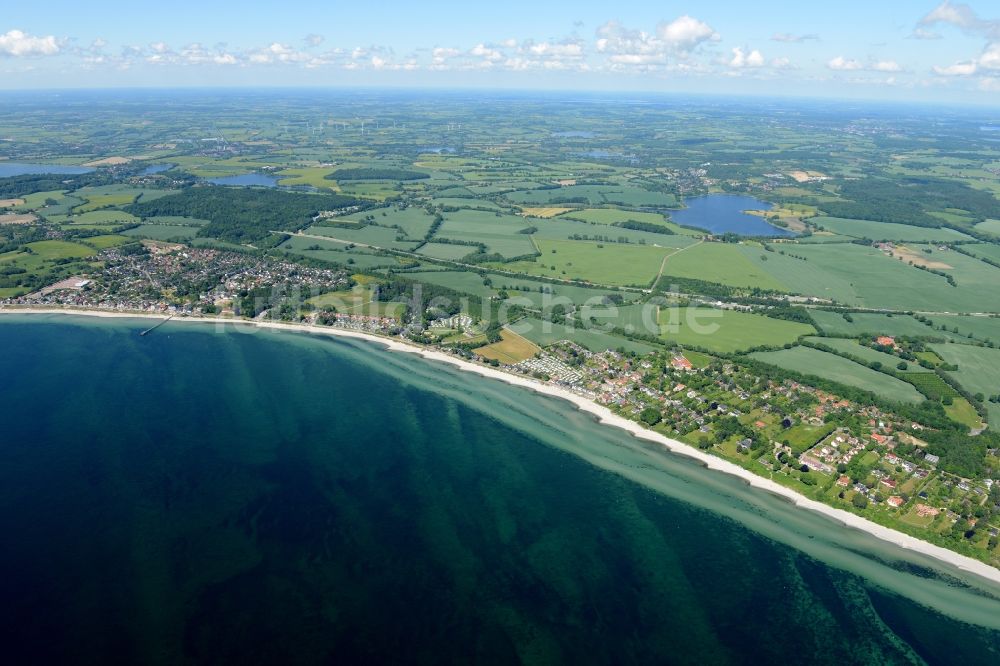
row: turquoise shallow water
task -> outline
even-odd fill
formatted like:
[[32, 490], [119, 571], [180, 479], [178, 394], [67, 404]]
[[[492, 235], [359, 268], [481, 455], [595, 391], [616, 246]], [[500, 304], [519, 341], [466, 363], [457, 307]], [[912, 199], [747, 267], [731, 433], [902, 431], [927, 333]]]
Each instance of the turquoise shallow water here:
[[2, 632], [6, 653], [17, 661], [132, 662], [431, 663], [995, 663], [1000, 653], [1000, 606], [997, 590], [895, 549], [608, 428], [564, 403], [371, 345], [293, 334], [170, 323], [141, 338], [145, 322], [33, 316], [0, 319], [0, 496]]

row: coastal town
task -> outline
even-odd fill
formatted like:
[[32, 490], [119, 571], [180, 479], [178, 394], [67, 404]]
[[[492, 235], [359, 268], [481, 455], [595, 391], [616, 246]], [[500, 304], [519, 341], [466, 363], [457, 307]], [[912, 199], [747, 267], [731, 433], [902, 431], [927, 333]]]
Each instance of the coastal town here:
[[[812, 498], [941, 543], [980, 544], [989, 551], [995, 550], [1000, 536], [1000, 484], [988, 474], [972, 479], [939, 468], [940, 457], [928, 451], [927, 427], [876, 406], [865, 405], [792, 379], [776, 380], [763, 377], [735, 361], [677, 348], [645, 355], [618, 349], [595, 352], [569, 340], [558, 340], [521, 359], [498, 360], [490, 353], [485, 324], [463, 313], [436, 319], [377, 303], [378, 293], [363, 287], [367, 279], [344, 270], [320, 268], [241, 253], [148, 240], [101, 251], [99, 272], [67, 278], [33, 293], [2, 301], [3, 308], [49, 308], [292, 322], [399, 339], [463, 357], [570, 391], [659, 433], [725, 459]], [[516, 338], [514, 322], [493, 339], [506, 346]], [[871, 341], [880, 348], [901, 348], [893, 338], [883, 336]], [[993, 448], [986, 453], [995, 461], [1000, 452]]]

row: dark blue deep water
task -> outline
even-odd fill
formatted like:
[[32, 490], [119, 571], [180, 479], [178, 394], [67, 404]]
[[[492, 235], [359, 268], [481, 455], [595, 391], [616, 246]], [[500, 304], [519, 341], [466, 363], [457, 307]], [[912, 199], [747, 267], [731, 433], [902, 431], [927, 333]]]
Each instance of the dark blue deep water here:
[[[1000, 608], [992, 590], [951, 579], [902, 553], [594, 422], [564, 403], [365, 343], [172, 322], [141, 338], [146, 322], [7, 315], [0, 323], [0, 524], [0, 627], [5, 663], [338, 663], [568, 663], [808, 664], [998, 663]], [[926, 593], [928, 608], [910, 599]]]
[[723, 234], [729, 232], [745, 236], [789, 236], [794, 234], [786, 229], [771, 225], [761, 218], [745, 213], [746, 210], [770, 210], [773, 205], [753, 197], [725, 194], [712, 194], [705, 196], [687, 199], [684, 203], [687, 208], [669, 211], [670, 218], [678, 224], [706, 230], [716, 234]]

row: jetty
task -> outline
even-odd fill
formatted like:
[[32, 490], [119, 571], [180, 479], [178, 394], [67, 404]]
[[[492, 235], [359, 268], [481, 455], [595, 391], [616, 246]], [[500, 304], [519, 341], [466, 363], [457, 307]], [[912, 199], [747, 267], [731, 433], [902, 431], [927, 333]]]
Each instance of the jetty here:
[[159, 322], [153, 326], [147, 329], [140, 332], [140, 336], [145, 336], [166, 323], [172, 319], [174, 315], [170, 315], [164, 320]]

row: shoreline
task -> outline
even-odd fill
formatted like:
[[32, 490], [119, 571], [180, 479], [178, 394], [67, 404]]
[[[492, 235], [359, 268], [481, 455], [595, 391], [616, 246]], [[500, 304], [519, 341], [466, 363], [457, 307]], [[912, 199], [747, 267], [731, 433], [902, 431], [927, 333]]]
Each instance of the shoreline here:
[[[902, 549], [917, 553], [996, 584], [1000, 584], [1000, 570], [985, 563], [879, 524], [857, 515], [813, 500], [773, 481], [757, 475], [727, 460], [706, 453], [694, 447], [646, 428], [635, 422], [616, 414], [606, 407], [563, 388], [475, 363], [398, 339], [384, 337], [369, 333], [315, 325], [241, 320], [213, 317], [172, 317], [171, 322], [213, 323], [325, 335], [365, 340], [383, 345], [390, 351], [416, 354], [426, 359], [448, 363], [456, 368], [570, 402], [578, 409], [593, 416], [598, 424], [620, 428], [636, 438], [662, 445], [670, 452], [698, 462], [708, 469], [739, 478], [748, 485], [788, 500], [795, 506], [820, 514], [848, 528], [859, 530]], [[51, 314], [107, 318], [163, 320], [169, 315], [60, 308], [22, 308], [0, 307], [0, 314]]]

